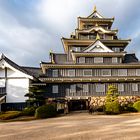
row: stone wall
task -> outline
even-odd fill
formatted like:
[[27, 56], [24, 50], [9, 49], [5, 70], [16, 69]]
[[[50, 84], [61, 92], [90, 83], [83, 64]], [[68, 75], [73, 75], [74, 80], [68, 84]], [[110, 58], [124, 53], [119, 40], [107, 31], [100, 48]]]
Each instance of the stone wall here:
[[[140, 96], [120, 96], [119, 95], [118, 100], [121, 106], [136, 102], [136, 101], [140, 100]], [[95, 108], [97, 107], [98, 108], [104, 106], [105, 104], [106, 97], [91, 97], [91, 102], [90, 100], [89, 106], [91, 106]]]

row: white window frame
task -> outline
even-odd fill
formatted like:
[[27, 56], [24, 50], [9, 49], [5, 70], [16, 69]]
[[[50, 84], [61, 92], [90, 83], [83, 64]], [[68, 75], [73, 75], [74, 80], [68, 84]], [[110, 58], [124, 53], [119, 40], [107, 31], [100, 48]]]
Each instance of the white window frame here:
[[79, 57], [79, 61], [80, 65], [81, 63], [85, 63], [85, 57]]
[[[75, 77], [75, 69], [69, 69], [68, 72], [68, 76], [71, 77]], [[72, 73], [73, 73], [73, 74], [72, 75]]]
[[54, 94], [58, 93], [59, 89], [58, 85], [53, 85], [52, 88], [52, 93], [56, 93]]
[[140, 76], [140, 69], [136, 69], [136, 76]]
[[112, 57], [112, 63], [118, 63], [118, 58], [116, 57]]
[[57, 69], [53, 69], [55, 70], [52, 70], [52, 77], [58, 77], [59, 75], [59, 73]]
[[103, 63], [103, 57], [94, 57], [94, 63]]
[[118, 84], [118, 92], [124, 92], [125, 91], [124, 84]]
[[100, 93], [98, 92], [102, 93], [100, 92], [105, 92], [105, 84], [97, 84], [96, 87], [96, 92]]
[[76, 91], [76, 85], [72, 84], [74, 85], [70, 85], [70, 93], [75, 93]]
[[88, 93], [89, 91], [89, 85], [87, 84], [83, 84], [83, 91], [84, 93]]
[[132, 91], [133, 91], [137, 92], [138, 90], [138, 84], [136, 83], [132, 83]]
[[[118, 69], [118, 76], [127, 76], [128, 74], [127, 69]], [[126, 72], [123, 72], [124, 71]]]
[[[111, 69], [103, 69], [101, 70], [102, 76], [111, 76]], [[110, 73], [108, 74], [104, 74], [105, 71], [108, 71]]]
[[[83, 72], [83, 76], [88, 77], [92, 76], [92, 69], [84, 69]], [[91, 73], [89, 75], [85, 75], [85, 71], [86, 73], [87, 71]]]

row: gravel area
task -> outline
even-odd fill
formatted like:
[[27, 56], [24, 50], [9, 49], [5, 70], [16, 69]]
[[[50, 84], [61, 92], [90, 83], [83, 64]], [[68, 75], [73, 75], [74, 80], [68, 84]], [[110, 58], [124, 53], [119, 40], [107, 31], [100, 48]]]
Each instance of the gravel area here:
[[69, 115], [55, 118], [41, 120], [37, 120], [24, 122], [16, 122], [0, 123], [0, 140], [139, 140], [140, 138], [140, 114], [136, 114], [116, 115], [112, 116], [102, 115], [91, 115], [87, 113], [74, 113]]

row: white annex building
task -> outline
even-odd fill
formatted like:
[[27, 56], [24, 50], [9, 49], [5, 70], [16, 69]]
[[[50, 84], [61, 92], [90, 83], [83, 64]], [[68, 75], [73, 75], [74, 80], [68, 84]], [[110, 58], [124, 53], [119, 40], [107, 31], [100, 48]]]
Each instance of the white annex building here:
[[26, 100], [25, 94], [28, 93], [30, 83], [32, 80], [36, 80], [39, 73], [39, 68], [27, 67], [23, 67], [18, 65], [9, 59], [4, 55], [2, 53], [0, 61], [0, 108], [2, 103], [24, 103]]

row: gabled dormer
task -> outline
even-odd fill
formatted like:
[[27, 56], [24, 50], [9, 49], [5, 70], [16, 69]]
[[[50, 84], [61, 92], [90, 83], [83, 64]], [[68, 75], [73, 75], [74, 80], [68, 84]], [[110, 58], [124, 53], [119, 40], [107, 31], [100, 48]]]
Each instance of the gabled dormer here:
[[104, 18], [100, 13], [99, 14], [96, 8], [96, 6], [95, 6], [92, 14], [89, 15], [88, 18]]
[[118, 30], [116, 29], [117, 30], [112, 30], [106, 29], [101, 26], [100, 27], [97, 23], [96, 25], [89, 29], [78, 30], [77, 28], [76, 33], [76, 38], [81, 39], [95, 39], [97, 34], [98, 33], [101, 39], [113, 40], [116, 36], [117, 37]]
[[96, 41], [83, 50], [83, 52], [87, 52], [85, 53], [90, 52], [114, 52], [106, 46], [98, 39]]

